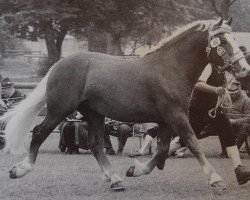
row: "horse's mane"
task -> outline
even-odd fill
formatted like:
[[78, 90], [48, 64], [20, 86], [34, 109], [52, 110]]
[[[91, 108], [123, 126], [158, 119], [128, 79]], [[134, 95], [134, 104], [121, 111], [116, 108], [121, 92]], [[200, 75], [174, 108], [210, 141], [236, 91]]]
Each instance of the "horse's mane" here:
[[192, 32], [194, 28], [197, 30], [205, 32], [203, 31], [207, 31], [211, 24], [215, 24], [216, 22], [216, 20], [199, 20], [201, 21], [196, 21], [188, 24], [178, 29], [170, 36], [161, 40], [157, 45], [158, 46], [153, 47], [149, 52], [145, 54], [145, 56], [153, 53], [162, 48], [163, 46], [167, 48], [171, 46], [175, 43], [188, 35]]

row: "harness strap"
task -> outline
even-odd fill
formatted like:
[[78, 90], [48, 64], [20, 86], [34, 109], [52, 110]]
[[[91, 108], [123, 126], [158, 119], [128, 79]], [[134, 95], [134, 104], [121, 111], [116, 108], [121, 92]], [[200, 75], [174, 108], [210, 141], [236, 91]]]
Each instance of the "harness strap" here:
[[233, 66], [233, 64], [239, 60], [246, 57], [244, 55], [240, 50], [238, 52], [231, 57], [226, 53], [223, 55], [222, 54], [222, 58], [224, 61], [224, 65], [220, 67], [222, 68], [219, 69], [219, 72], [221, 72], [225, 70], [226, 68], [231, 66], [232, 68]]

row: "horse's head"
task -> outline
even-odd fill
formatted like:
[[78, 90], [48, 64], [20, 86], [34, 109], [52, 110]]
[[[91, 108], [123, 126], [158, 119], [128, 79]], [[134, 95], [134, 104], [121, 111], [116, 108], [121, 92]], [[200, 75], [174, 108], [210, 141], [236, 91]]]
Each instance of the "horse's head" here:
[[249, 82], [250, 78], [250, 67], [246, 60], [244, 55], [240, 49], [232, 34], [231, 33], [231, 29], [230, 24], [231, 26], [232, 19], [226, 21], [222, 19], [219, 22], [210, 27], [208, 40], [207, 55], [210, 62], [215, 65], [220, 66], [219, 71], [222, 72], [227, 71], [234, 75], [238, 81], [242, 82], [244, 87], [249, 87], [242, 89], [250, 90], [250, 84], [246, 84], [243, 82]]

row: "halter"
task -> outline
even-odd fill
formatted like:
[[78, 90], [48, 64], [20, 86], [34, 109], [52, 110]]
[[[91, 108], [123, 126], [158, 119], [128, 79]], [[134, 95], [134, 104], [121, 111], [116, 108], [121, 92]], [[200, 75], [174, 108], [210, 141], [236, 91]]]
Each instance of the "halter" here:
[[[219, 38], [215, 36], [224, 33], [231, 33], [232, 30], [230, 26], [221, 26], [217, 29], [213, 31], [214, 26], [214, 25], [209, 27], [208, 34], [209, 32], [208, 41], [208, 45], [206, 49], [207, 55], [207, 57], [213, 65], [210, 58], [210, 53], [212, 48], [217, 48], [217, 54], [221, 57], [224, 62], [223, 66], [221, 66], [218, 70], [219, 74], [225, 71], [229, 66], [232, 70], [233, 75], [235, 75], [235, 68], [234, 63], [241, 59], [245, 57], [241, 51], [240, 50], [232, 56], [229, 56], [227, 52], [223, 47], [219, 46], [221, 42]], [[217, 109], [220, 107], [224, 108], [228, 108], [232, 107], [232, 103], [231, 98], [229, 92], [226, 87], [232, 81], [230, 80], [228, 84], [224, 84], [223, 86], [225, 89], [225, 93], [222, 95], [218, 96], [217, 102], [215, 108], [209, 110], [208, 114], [211, 118], [215, 118], [217, 114]], [[224, 106], [226, 100], [230, 101], [229, 102], [229, 106]]]
[[[206, 49], [207, 55], [207, 57], [210, 61], [212, 64], [210, 57], [210, 53], [212, 48], [217, 48], [217, 52], [224, 62], [223, 66], [219, 66], [221, 67], [217, 70], [220, 72], [221, 72], [225, 71], [228, 67], [232, 68], [233, 71], [235, 71], [235, 68], [234, 63], [245, 57], [243, 53], [240, 50], [232, 56], [229, 56], [225, 49], [224, 48], [219, 46], [220, 44], [220, 39], [217, 37], [214, 36], [224, 33], [231, 33], [232, 30], [230, 26], [220, 26], [218, 29], [214, 30], [213, 31], [214, 26], [215, 25], [211, 26], [210, 25], [208, 32], [209, 33], [208, 40], [208, 45]], [[213, 44], [213, 46], [211, 45]], [[213, 40], [213, 43], [212, 42]]]

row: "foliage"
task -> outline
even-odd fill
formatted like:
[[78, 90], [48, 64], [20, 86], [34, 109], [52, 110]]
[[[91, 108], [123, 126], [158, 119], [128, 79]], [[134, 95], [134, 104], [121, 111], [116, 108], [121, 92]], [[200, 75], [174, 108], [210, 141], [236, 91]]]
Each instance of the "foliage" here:
[[[171, 33], [176, 27], [198, 19], [209, 19], [216, 15], [221, 16], [223, 5], [228, 5], [228, 13], [233, 16], [235, 30], [245, 31], [250, 30], [249, 19], [250, 19], [249, 12], [250, 8], [248, 0], [242, 0], [238, 1], [234, 0], [180, 0], [176, 1], [170, 0], [111, 0], [101, 1], [103, 0], [46, 0], [42, 1], [36, 0], [29, 0], [25, 1], [19, 0], [0, 0], [0, 14], [5, 14], [5, 19], [8, 23], [8, 29], [13, 37], [18, 37], [36, 41], [38, 37], [45, 38], [47, 46], [49, 62], [52, 64], [60, 58], [62, 42], [66, 34], [69, 32], [80, 38], [90, 38], [94, 32], [107, 33], [111, 35], [113, 44], [122, 44], [125, 46], [131, 46], [133, 55], [136, 49], [141, 46], [150, 46], [156, 44], [163, 36]], [[10, 34], [2, 33], [4, 29], [1, 29], [0, 35], [10, 36]]]
[[250, 1], [248, 0], [242, 0], [235, 2], [233, 6], [231, 11], [231, 15], [233, 18], [233, 27], [234, 31], [249, 32], [250, 32]]
[[110, 33], [114, 42], [122, 43], [121, 37], [125, 41], [131, 44], [132, 43], [140, 45], [151, 45], [159, 41], [163, 34], [172, 30], [172, 28], [182, 21], [181, 11], [172, 0], [136, 0], [138, 1], [130, 0], [125, 1], [121, 0], [109, 0], [104, 2], [99, 0], [86, 0], [84, 1], [78, 1], [78, 7], [82, 10], [79, 13], [79, 18], [78, 23], [72, 33], [79, 37], [89, 37], [89, 35], [93, 34], [93, 31]]
[[20, 0], [11, 0], [12, 4], [12, 7], [16, 8], [14, 12], [13, 11], [6, 15], [5, 14], [5, 18], [9, 24], [9, 27], [12, 33], [16, 33], [18, 37], [23, 38], [34, 41], [36, 41], [38, 37], [43, 38], [45, 37], [46, 27], [49, 23], [52, 26], [54, 33], [60, 32], [64, 25], [62, 24], [70, 24], [70, 19], [74, 18], [74, 14], [75, 10], [68, 4], [66, 0], [55, 0], [51, 1], [47, 0], [43, 1], [33, 0], [24, 1]]
[[75, 19], [77, 8], [73, 7], [70, 3], [70, 1], [64, 0], [43, 0], [45, 1], [31, 0], [26, 1], [18, 0], [9, 0], [9, 9], [4, 18], [8, 25], [8, 28], [11, 34], [17, 37], [33, 41], [37, 41], [38, 38], [43, 38], [45, 39], [48, 52], [48, 61], [50, 66], [59, 60], [61, 55], [61, 49], [64, 38], [68, 31], [72, 21]]

